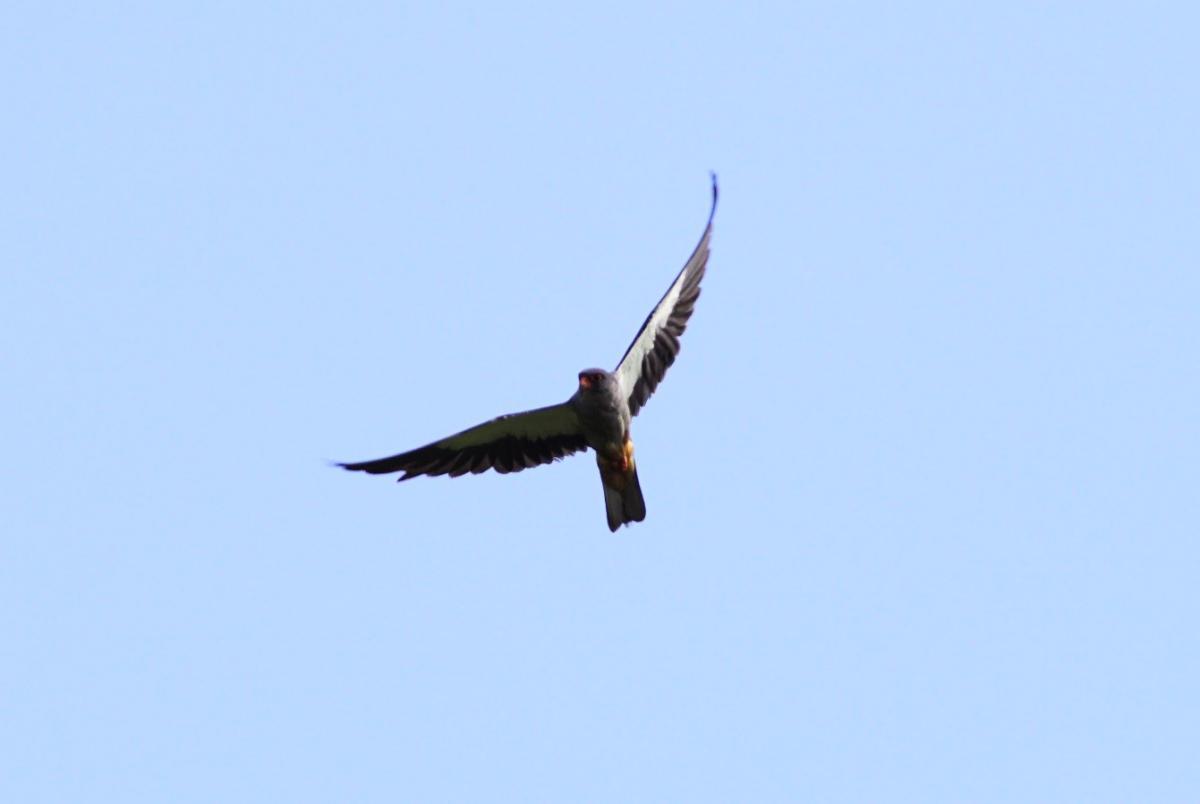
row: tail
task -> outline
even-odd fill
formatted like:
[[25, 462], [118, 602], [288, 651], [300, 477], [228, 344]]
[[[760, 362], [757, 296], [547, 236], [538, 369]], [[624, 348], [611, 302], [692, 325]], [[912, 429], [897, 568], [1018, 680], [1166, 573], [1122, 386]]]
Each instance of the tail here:
[[646, 515], [645, 503], [638, 477], [636, 464], [626, 473], [610, 473], [606, 478], [605, 471], [601, 469], [608, 525], [611, 531], [615, 532], [621, 525], [644, 520]]

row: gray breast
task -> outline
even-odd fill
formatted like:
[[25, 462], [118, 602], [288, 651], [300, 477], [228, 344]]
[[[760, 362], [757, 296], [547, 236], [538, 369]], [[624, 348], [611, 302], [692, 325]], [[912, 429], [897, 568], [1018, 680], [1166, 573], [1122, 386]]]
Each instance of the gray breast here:
[[577, 394], [573, 401], [589, 444], [594, 448], [623, 443], [629, 420], [628, 406], [613, 389], [606, 388], [598, 392]]

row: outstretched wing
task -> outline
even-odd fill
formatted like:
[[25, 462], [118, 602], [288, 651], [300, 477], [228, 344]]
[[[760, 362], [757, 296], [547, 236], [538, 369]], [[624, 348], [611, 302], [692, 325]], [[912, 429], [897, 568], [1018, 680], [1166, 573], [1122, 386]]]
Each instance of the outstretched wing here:
[[385, 458], [355, 463], [339, 463], [342, 468], [374, 474], [383, 474], [403, 471], [400, 481], [421, 475], [457, 477], [467, 473], [480, 473], [490, 468], [500, 473], [517, 472], [530, 467], [550, 463], [588, 447], [575, 411], [566, 403], [502, 416], [414, 450]]
[[708, 259], [713, 217], [717, 206], [718, 190], [716, 175], [712, 174], [712, 205], [707, 225], [701, 239], [690, 257], [658, 304], [649, 315], [615, 371], [623, 391], [627, 396], [631, 415], [636, 415], [655, 390], [680, 350], [679, 338], [684, 331], [700, 293], [700, 282], [704, 275]]

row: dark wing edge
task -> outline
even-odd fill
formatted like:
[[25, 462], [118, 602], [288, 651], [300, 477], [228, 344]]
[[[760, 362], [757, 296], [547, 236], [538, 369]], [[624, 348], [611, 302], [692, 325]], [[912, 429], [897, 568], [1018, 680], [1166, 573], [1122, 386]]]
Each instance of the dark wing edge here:
[[492, 468], [503, 474], [551, 463], [588, 447], [574, 410], [567, 403], [503, 416], [414, 450], [384, 458], [354, 463], [337, 463], [343, 469], [378, 474], [405, 472], [398, 480], [403, 481], [420, 475], [457, 477], [468, 473], [477, 474]]
[[646, 319], [615, 371], [627, 396], [631, 415], [636, 415], [653, 393], [678, 355], [680, 348], [679, 338], [685, 330], [701, 291], [700, 283], [705, 273], [710, 250], [712, 226], [718, 200], [718, 186], [716, 173], [712, 173], [712, 203], [706, 227], [698, 244], [672, 284]]

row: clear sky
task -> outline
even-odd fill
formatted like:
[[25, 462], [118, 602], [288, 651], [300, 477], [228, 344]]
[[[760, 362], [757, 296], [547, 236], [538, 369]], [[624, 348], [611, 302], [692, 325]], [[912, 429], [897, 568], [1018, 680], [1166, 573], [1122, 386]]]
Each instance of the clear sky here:
[[[4, 462], [0, 553], [0, 800], [9, 802], [660, 801], [1196, 801], [1200, 793], [1200, 540], [1200, 322], [1200, 58], [1190, 5], [1004, 4], [496, 4], [490, 9], [393, 4], [17, 4], [4, 11], [0, 317]], [[328, 467], [412, 448], [495, 415], [565, 400], [581, 367], [613, 365], [698, 238], [709, 206], [709, 169], [722, 181], [709, 273], [679, 359], [634, 426], [649, 519], [610, 535], [591, 455], [516, 475], [390, 482]]]

